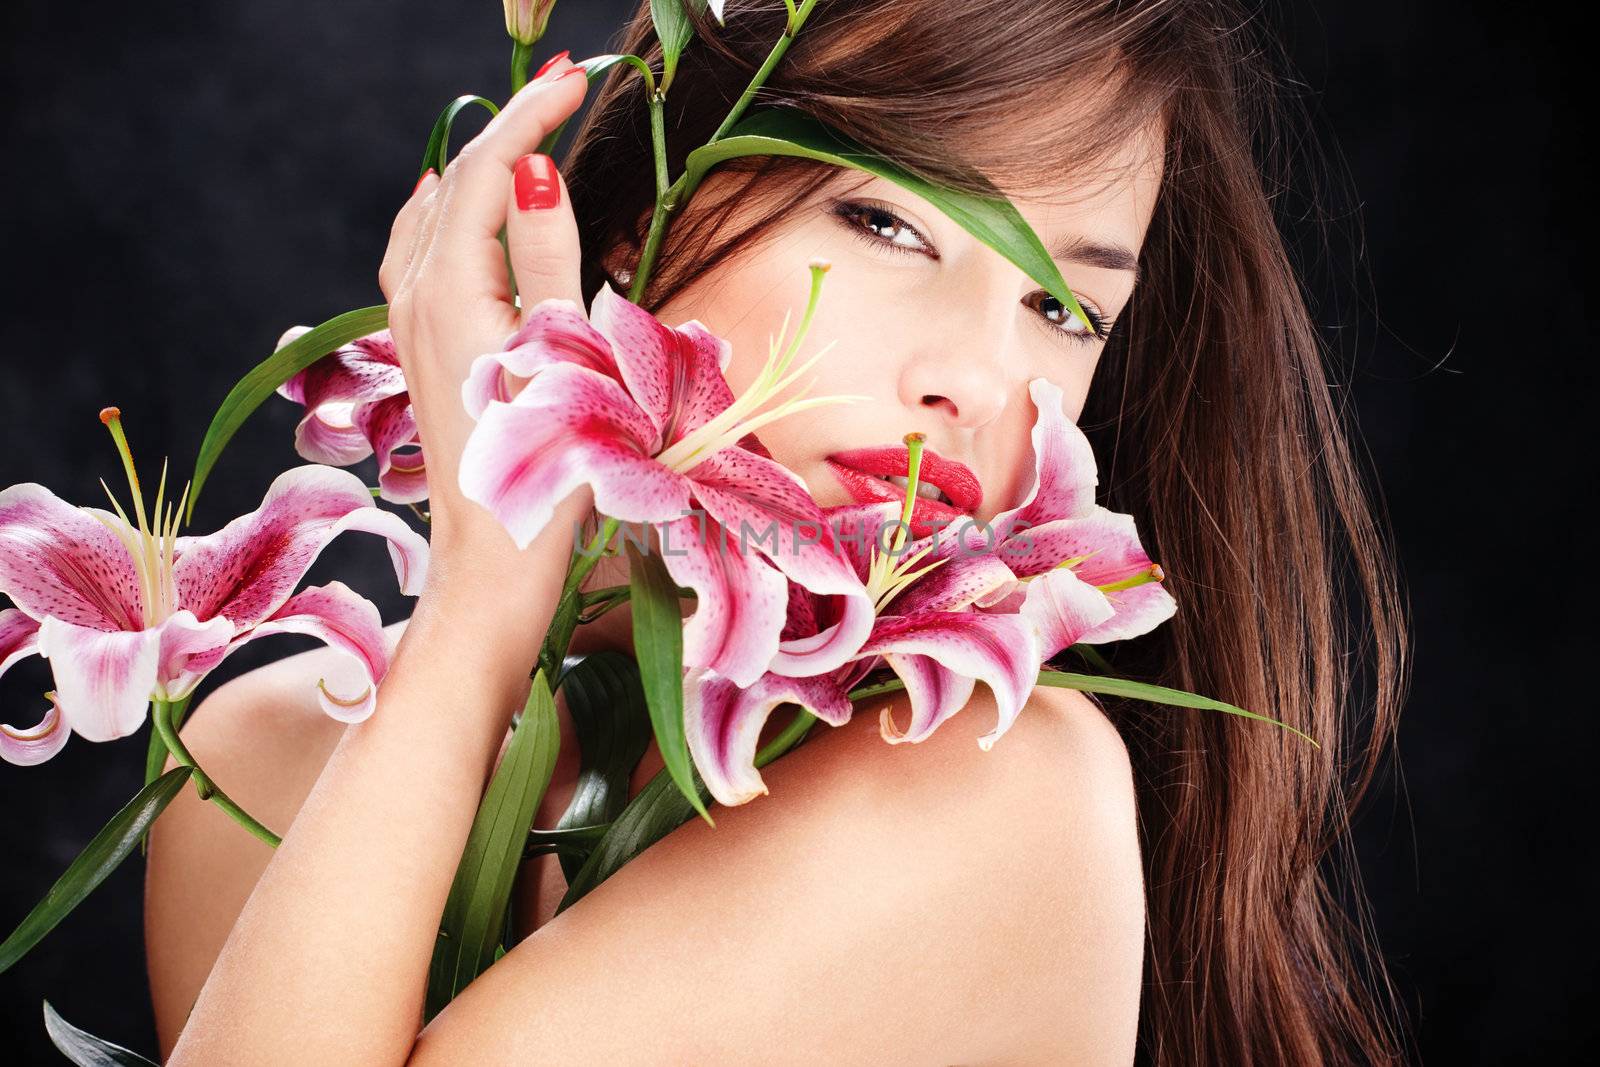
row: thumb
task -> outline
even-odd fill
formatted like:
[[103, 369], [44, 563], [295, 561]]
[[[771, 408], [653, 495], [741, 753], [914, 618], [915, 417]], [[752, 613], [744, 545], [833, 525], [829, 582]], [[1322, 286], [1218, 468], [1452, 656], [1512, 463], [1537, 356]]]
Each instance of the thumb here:
[[524, 322], [532, 308], [544, 300], [554, 298], [571, 300], [583, 311], [580, 275], [581, 253], [576, 222], [563, 180], [550, 156], [532, 152], [515, 161], [506, 227], [510, 266], [515, 279]]

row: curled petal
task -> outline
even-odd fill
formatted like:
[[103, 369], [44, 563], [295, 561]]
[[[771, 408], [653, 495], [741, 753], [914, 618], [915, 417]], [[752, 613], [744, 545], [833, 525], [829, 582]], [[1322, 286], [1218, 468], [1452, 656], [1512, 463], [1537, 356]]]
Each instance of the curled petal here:
[[75, 625], [104, 630], [130, 630], [141, 626], [144, 615], [144, 600], [139, 576], [124, 540], [134, 538], [134, 530], [112, 514], [70, 506], [41, 484], [23, 483], [0, 490], [0, 592], [9, 596], [18, 608], [36, 620], [54, 617]]
[[461, 460], [460, 486], [465, 496], [489, 509], [524, 549], [546, 527], [559, 503], [582, 485], [591, 485], [598, 511], [624, 522], [657, 522], [678, 518], [689, 508], [689, 482], [652, 458], [655, 430], [618, 382], [576, 366], [550, 365], [508, 404], [491, 403], [468, 438]]
[[272, 615], [287, 599], [326, 544], [345, 530], [366, 531], [386, 538], [402, 593], [419, 594], [427, 567], [428, 543], [398, 516], [376, 507], [366, 486], [352, 473], [325, 466], [307, 465], [287, 471], [273, 481], [259, 509], [234, 520], [212, 535], [179, 539], [174, 574], [179, 604], [204, 621], [222, 614], [243, 631]]
[[[998, 707], [998, 725], [978, 740], [986, 751], [1011, 726], [1036, 681], [1040, 661], [1038, 639], [1030, 622], [1019, 616], [963, 611], [880, 617], [861, 654], [878, 653], [905, 679], [912, 706], [912, 723], [905, 732], [892, 735], [885, 729], [885, 740], [918, 742], [926, 738], [938, 725], [961, 708], [971, 691], [962, 696], [959, 678], [982, 680], [991, 687]], [[917, 662], [917, 656], [931, 663]]]
[[1054, 520], [1082, 515], [1093, 506], [1098, 477], [1096, 461], [1088, 441], [1079, 427], [1067, 417], [1062, 407], [1062, 391], [1042, 376], [1029, 382], [1029, 392], [1038, 410], [1032, 436], [1035, 473], [1032, 487], [1021, 505], [996, 516], [993, 524], [1002, 539], [1018, 526], [1026, 528]]
[[22, 766], [37, 765], [50, 759], [64, 747], [71, 733], [62, 716], [54, 693], [49, 693], [50, 705], [43, 719], [35, 726], [24, 729], [0, 722], [0, 760]]
[[464, 407], [477, 420], [493, 402], [509, 403], [536, 372], [550, 365], [567, 364], [582, 367], [621, 383], [622, 377], [606, 337], [592, 326], [580, 306], [569, 300], [553, 298], [542, 301], [530, 310], [523, 326], [507, 341], [504, 351], [481, 355], [473, 360], [461, 390]]
[[[51, 758], [64, 746], [70, 732], [64, 724], [54, 697], [50, 695], [51, 704], [43, 720], [32, 728], [20, 728], [0, 722], [0, 759], [19, 765], [35, 765]], [[37, 653], [38, 623], [17, 608], [0, 609], [0, 677], [19, 660]]]
[[1099, 625], [1112, 618], [1116, 610], [1107, 595], [1066, 569], [1056, 569], [1027, 581], [1020, 613], [1033, 625], [1039, 637], [1041, 661], [1050, 658], [1062, 649], [1082, 640]]
[[147, 706], [156, 688], [161, 637], [161, 630], [109, 632], [68, 623], [56, 618], [46, 618], [41, 625], [38, 637], [38, 653], [50, 660], [56, 684], [57, 702], [67, 726], [89, 741], [104, 742], [135, 733], [145, 719]]
[[[808, 599], [814, 625], [806, 633], [780, 640], [778, 650], [771, 659], [768, 669], [775, 674], [797, 677], [820, 675], [834, 670], [853, 659], [870, 633], [876, 616], [868, 596], [855, 594], [815, 597], [793, 582], [788, 585], [790, 602]], [[789, 618], [792, 623], [796, 616], [791, 612]]]
[[852, 709], [840, 674], [798, 679], [766, 674], [749, 686], [742, 686], [712, 671], [692, 670], [685, 675], [684, 729], [689, 751], [704, 782], [717, 802], [729, 806], [739, 805], [768, 792], [754, 762], [762, 728], [774, 708], [781, 703], [796, 703], [831, 725], [840, 725], [849, 720]]
[[884, 740], [892, 744], [924, 741], [935, 728], [964, 707], [975, 689], [975, 679], [950, 670], [927, 655], [885, 653], [884, 659], [904, 683], [912, 709], [912, 720], [907, 730], [902, 730], [893, 722], [892, 705], [885, 705], [880, 712], [880, 733]]
[[704, 514], [692, 514], [661, 525], [661, 555], [668, 572], [678, 584], [692, 588], [697, 596], [695, 610], [684, 623], [684, 663], [690, 667], [710, 668], [737, 685], [750, 684], [760, 677], [778, 649], [780, 634], [786, 619], [786, 584], [784, 576], [755, 554], [741, 552], [729, 533], [713, 522], [704, 522]]
[[[290, 378], [276, 390], [280, 395], [305, 405], [308, 411], [295, 430], [296, 450], [302, 457], [314, 462], [346, 467], [372, 454], [373, 446], [359, 426], [361, 411], [371, 404], [406, 395], [407, 388], [390, 331], [383, 330], [336, 349]], [[294, 329], [285, 334], [279, 347], [300, 336]]]
[[367, 438], [352, 422], [355, 405], [347, 403], [328, 403], [308, 412], [296, 426], [294, 447], [297, 454], [311, 462], [340, 466], [349, 466], [359, 462], [372, 454], [373, 449]]
[[692, 320], [673, 330], [603, 282], [592, 303], [590, 321], [610, 342], [624, 385], [661, 434], [661, 448], [672, 444], [731, 405], [735, 398], [722, 373], [731, 358], [732, 347]]
[[415, 503], [428, 498], [426, 473], [419, 444], [417, 426], [408, 394], [376, 402], [359, 409], [356, 416], [357, 425], [377, 458], [379, 485], [384, 499], [400, 504]]
[[324, 586], [307, 588], [289, 599], [271, 618], [235, 640], [229, 651], [252, 639], [278, 633], [297, 633], [313, 636], [346, 654], [333, 675], [318, 680], [318, 698], [324, 712], [340, 722], [357, 723], [370, 716], [376, 705], [376, 687], [388, 671], [389, 655], [379, 609], [344, 584], [335, 580]]

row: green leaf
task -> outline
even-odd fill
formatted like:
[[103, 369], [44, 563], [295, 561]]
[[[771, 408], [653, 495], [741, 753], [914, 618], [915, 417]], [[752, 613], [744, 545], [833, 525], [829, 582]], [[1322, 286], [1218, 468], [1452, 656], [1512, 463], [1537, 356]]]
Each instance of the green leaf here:
[[47, 1000], [42, 1003], [46, 1030], [56, 1048], [72, 1063], [81, 1067], [160, 1067], [155, 1062], [127, 1049], [104, 1040], [76, 1027], [64, 1020]]
[[[629, 54], [606, 54], [581, 61], [575, 65], [585, 68], [587, 82], [592, 85], [597, 78], [618, 63], [627, 63], [638, 69], [646, 80], [647, 85], [654, 85], [654, 75], [647, 64], [639, 57]], [[537, 151], [542, 154], [551, 155], [573, 116], [569, 116], [540, 142]]]
[[[611, 822], [627, 805], [631, 775], [647, 749], [653, 731], [637, 664], [631, 657], [617, 651], [607, 650], [587, 655], [563, 674], [562, 691], [574, 728], [581, 761], [572, 800], [554, 828], [558, 831], [567, 831]], [[575, 877], [593, 844], [561, 848], [560, 862], [568, 882]]]
[[577, 874], [569, 879], [568, 888], [557, 908], [557, 915], [581, 898], [644, 850], [689, 820], [711, 800], [711, 794], [692, 765], [690, 773], [698, 804], [691, 804], [666, 768], [656, 774], [627, 805], [595, 847]]
[[[650, 5], [652, 20], [662, 47], [663, 57], [662, 89], [666, 89], [672, 81], [680, 55], [693, 34], [693, 25], [685, 10], [685, 0], [652, 0]], [[687, 0], [698, 12], [703, 12], [708, 0]]]
[[641, 553], [633, 543], [624, 539], [629, 561], [634, 646], [650, 718], [664, 766], [686, 800], [710, 824], [715, 825], [699, 794], [684, 731], [682, 636], [683, 623], [676, 586], [657, 553]]
[[1298, 736], [1320, 749], [1318, 742], [1298, 729], [1280, 721], [1221, 701], [1180, 690], [1124, 679], [1071, 673], [1042, 669], [1036, 684], [1075, 689], [1086, 692], [1132, 698], [1181, 707], [1219, 711], [1278, 726]]
[[455, 121], [465, 109], [475, 105], [485, 108], [493, 117], [499, 113], [499, 107], [493, 102], [479, 95], [467, 94], [456, 98], [442, 111], [430, 134], [418, 176], [419, 180], [431, 169], [441, 175], [448, 163], [449, 138]]
[[[576, 876], [569, 879], [569, 886], [557, 908], [558, 915], [646, 849], [692, 818], [696, 811], [664, 769], [654, 776], [613, 822]], [[763, 767], [790, 751], [801, 742], [817, 718], [802, 709], [789, 725], [758, 751], [754, 761], [757, 767]], [[710, 793], [696, 770], [691, 766], [693, 785], [702, 804], [711, 801]], [[851, 700], [867, 694], [858, 691], [851, 691]]]
[[231, 390], [216, 413], [202, 443], [196, 465], [185, 522], [191, 521], [201, 490], [227, 443], [254, 410], [291, 377], [327, 354], [355, 339], [380, 331], [387, 326], [388, 310], [386, 304], [345, 312], [321, 324], [274, 353], [251, 370]]
[[109, 876], [136, 845], [147, 828], [179, 792], [191, 774], [190, 768], [179, 766], [145, 787], [116, 814], [96, 835], [16, 929], [0, 945], [0, 974], [7, 970], [20, 959]]
[[719, 163], [741, 156], [772, 155], [808, 158], [863, 171], [900, 185], [931, 203], [980, 241], [1009, 259], [1087, 326], [1091, 322], [1036, 234], [1012, 204], [997, 192], [986, 198], [933, 185], [832, 130], [816, 120], [794, 112], [769, 110], [753, 113], [731, 129], [724, 138], [692, 151], [686, 159], [680, 203], [685, 202], [707, 173]]
[[510, 895], [532, 821], [551, 778], [559, 746], [559, 732], [555, 704], [542, 670], [534, 678], [529, 697], [499, 766], [479, 807], [445, 906], [431, 964], [426, 995], [426, 1019], [431, 1019], [477, 976], [493, 964], [507, 914]]

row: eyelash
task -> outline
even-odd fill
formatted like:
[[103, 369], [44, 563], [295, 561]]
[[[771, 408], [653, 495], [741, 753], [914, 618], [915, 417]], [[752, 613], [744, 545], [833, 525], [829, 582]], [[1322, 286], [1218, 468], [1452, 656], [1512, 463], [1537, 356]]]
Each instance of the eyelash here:
[[[832, 213], [849, 232], [867, 244], [894, 252], [915, 255], [929, 255], [935, 259], [940, 258], [920, 233], [894, 211], [883, 204], [861, 200], [841, 200], [834, 203]], [[1083, 343], [1104, 342], [1115, 326], [1115, 322], [1106, 322], [1096, 309], [1080, 298], [1079, 302], [1088, 318], [1089, 332], [1074, 331], [1062, 328], [1052, 320], [1046, 319], [1052, 332], [1072, 342]], [[907, 247], [873, 232], [854, 220], [868, 211], [892, 219], [891, 228], [913, 233], [930, 250], [926, 252]], [[1046, 300], [1055, 302], [1063, 314], [1067, 310], [1048, 294], [1040, 291], [1036, 294]]]

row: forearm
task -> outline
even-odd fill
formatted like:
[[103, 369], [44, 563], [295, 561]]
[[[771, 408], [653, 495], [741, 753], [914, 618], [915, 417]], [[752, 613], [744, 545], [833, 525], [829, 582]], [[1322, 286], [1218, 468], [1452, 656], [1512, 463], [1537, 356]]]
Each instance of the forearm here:
[[570, 525], [555, 521], [526, 551], [549, 563], [533, 569], [507, 542], [505, 554], [441, 557], [378, 692], [378, 707], [369, 720], [348, 729], [240, 916], [195, 1006], [171, 1063], [336, 1062], [343, 1064], [400, 1064], [407, 1058], [420, 1025], [425, 982], [441, 912], [488, 773], [511, 716], [527, 697], [528, 676], [560, 590], [571, 540]]

